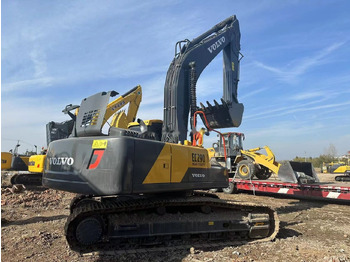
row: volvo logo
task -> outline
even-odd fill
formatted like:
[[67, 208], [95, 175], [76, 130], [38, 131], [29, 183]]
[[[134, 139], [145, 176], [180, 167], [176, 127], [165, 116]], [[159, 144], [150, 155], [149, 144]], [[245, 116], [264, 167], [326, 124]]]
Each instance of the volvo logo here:
[[49, 159], [50, 165], [73, 165], [74, 163], [74, 159], [71, 157], [53, 157]]
[[205, 178], [205, 174], [195, 173], [193, 173], [192, 176], [194, 178]]
[[207, 48], [210, 53], [211, 53], [221, 46], [225, 41], [225, 37], [223, 36], [219, 39], [213, 44], [209, 47]]

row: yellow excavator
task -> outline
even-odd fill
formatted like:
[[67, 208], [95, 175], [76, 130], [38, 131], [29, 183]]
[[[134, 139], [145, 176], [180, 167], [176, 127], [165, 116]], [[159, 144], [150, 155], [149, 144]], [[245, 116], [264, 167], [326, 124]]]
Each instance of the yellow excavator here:
[[19, 139], [18, 141], [14, 149], [15, 150], [10, 150], [10, 152], [1, 152], [1, 170], [21, 171], [25, 171], [28, 170], [28, 165], [29, 159], [31, 155], [35, 154], [35, 152], [27, 150], [24, 154], [19, 154], [18, 149], [21, 145]]
[[[12, 185], [16, 184], [20, 184], [19, 179], [28, 175], [28, 171], [30, 159], [33, 155], [36, 155], [36, 152], [32, 151], [28, 151], [28, 150], [23, 154], [18, 153], [18, 148], [21, 146], [20, 141], [18, 141], [16, 145], [14, 150], [10, 150], [10, 152], [1, 152], [1, 170], [4, 171], [11, 171], [10, 176], [10, 182]], [[38, 180], [35, 175], [31, 177], [32, 181]], [[41, 182], [41, 180], [36, 182], [39, 182], [37, 183]], [[25, 183], [20, 183], [22, 184], [27, 184]]]
[[[108, 119], [111, 118], [111, 122], [108, 126], [120, 128], [127, 128], [129, 123], [134, 122], [142, 99], [142, 90], [141, 86], [136, 86], [124, 94], [114, 100], [107, 105], [105, 116], [103, 120], [102, 126], [106, 124]], [[30, 174], [26, 173], [19, 173], [11, 177], [11, 184], [41, 185], [42, 174], [44, 169], [44, 165], [46, 157], [46, 149], [42, 148], [41, 153], [27, 157], [26, 161], [27, 165], [25, 170], [29, 170]], [[62, 123], [49, 122], [47, 126], [47, 131], [48, 143], [60, 139], [67, 138], [70, 134], [73, 128], [72, 121], [66, 121]], [[70, 115], [74, 120], [79, 111], [79, 106], [69, 105], [62, 111], [65, 113]], [[121, 109], [128, 105], [127, 111]], [[69, 112], [75, 109], [74, 113]]]
[[[134, 122], [142, 99], [142, 89], [140, 85], [138, 85], [124, 94], [120, 96], [116, 99], [107, 105], [104, 119], [101, 126], [103, 126], [111, 116], [113, 116], [110, 125], [112, 127], [127, 128], [129, 123]], [[128, 109], [127, 113], [121, 109], [128, 104]]]
[[[214, 143], [212, 148], [208, 148], [209, 154], [210, 157], [222, 165], [227, 167], [230, 178], [236, 178], [248, 180], [255, 178], [262, 180], [268, 179], [272, 174], [276, 174], [281, 181], [285, 182], [296, 183], [319, 182], [317, 175], [311, 163], [307, 162], [302, 163], [290, 161], [285, 161], [281, 164], [276, 161], [275, 156], [271, 149], [267, 146], [244, 150], [243, 147], [243, 141], [245, 137], [244, 133], [232, 132], [222, 134], [222, 138], [215, 143]], [[233, 183], [230, 183], [228, 188], [224, 188], [223, 191], [230, 194], [234, 191]], [[261, 150], [265, 150], [266, 154], [262, 154]]]
[[9, 170], [11, 169], [12, 155], [13, 157], [12, 153], [8, 152], [1, 152], [1, 170]]
[[350, 181], [350, 164], [349, 166], [350, 161], [348, 158], [347, 162], [342, 161], [327, 163], [323, 163], [321, 170], [321, 172], [325, 173], [342, 174], [344, 175], [339, 175], [335, 177], [335, 181], [341, 181], [345, 182]]

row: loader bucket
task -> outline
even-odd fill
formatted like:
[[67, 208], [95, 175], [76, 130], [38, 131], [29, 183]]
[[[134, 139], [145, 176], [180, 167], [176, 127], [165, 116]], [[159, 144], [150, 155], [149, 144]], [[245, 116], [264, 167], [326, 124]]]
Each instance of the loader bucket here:
[[[210, 128], [222, 128], [237, 127], [241, 124], [244, 107], [243, 104], [239, 103], [231, 102], [233, 103], [228, 103], [221, 99], [222, 104], [220, 104], [214, 100], [214, 105], [211, 105], [207, 100], [207, 107], [202, 104], [200, 109], [204, 112]], [[204, 124], [205, 122], [204, 117], [202, 114], [201, 117]]]
[[278, 175], [279, 179], [284, 182], [295, 183], [297, 183], [302, 184], [320, 182], [319, 181], [318, 177], [312, 165], [312, 163], [308, 162], [301, 162], [287, 161], [283, 163], [282, 164], [279, 170]]

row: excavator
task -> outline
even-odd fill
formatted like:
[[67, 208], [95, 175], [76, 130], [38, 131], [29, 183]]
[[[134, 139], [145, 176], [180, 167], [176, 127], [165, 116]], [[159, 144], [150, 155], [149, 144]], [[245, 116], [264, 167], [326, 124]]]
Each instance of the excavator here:
[[327, 163], [323, 163], [322, 165], [321, 172], [325, 172], [337, 174], [342, 174], [344, 175], [339, 175], [335, 177], [335, 181], [348, 182], [350, 181], [350, 162], [348, 158], [347, 161], [347, 162], [342, 161]]
[[[112, 117], [111, 123], [107, 123], [111, 126], [123, 128], [127, 128], [129, 123], [134, 122], [142, 99], [142, 90], [141, 86], [136, 86], [111, 102], [107, 106], [105, 115], [105, 119]], [[29, 173], [25, 172], [14, 174], [11, 178], [11, 184], [38, 185], [42, 185], [42, 174], [44, 170], [44, 166], [47, 150], [43, 148], [42, 149], [41, 153], [32, 155], [26, 159], [28, 164], [20, 170], [23, 170], [29, 171]], [[70, 135], [73, 129], [74, 121], [78, 112], [79, 106], [70, 104], [66, 106], [62, 112], [69, 115], [72, 119], [62, 122], [56, 122], [52, 121], [47, 124], [46, 127], [47, 144], [53, 141], [66, 138]], [[121, 109], [128, 105], [127, 111]], [[107, 122], [103, 121], [102, 126]], [[71, 113], [72, 109], [76, 112]]]
[[35, 154], [35, 152], [28, 151], [28, 150], [23, 154], [18, 153], [18, 149], [21, 145], [19, 139], [14, 149], [9, 152], [1, 152], [1, 168], [2, 170], [6, 170], [23, 171], [28, 169], [28, 163], [30, 155]]
[[18, 149], [21, 145], [19, 139], [14, 149], [9, 152], [1, 152], [1, 170], [8, 171], [12, 171], [12, 175], [10, 177], [10, 182], [12, 185], [17, 184], [16, 180], [19, 176], [23, 176], [24, 174], [28, 174], [28, 171], [29, 161], [32, 156], [36, 154], [36, 152], [34, 151], [28, 151], [28, 150], [23, 154], [18, 153]]
[[[228, 187], [228, 170], [215, 161], [210, 161], [207, 150], [187, 140], [189, 114], [192, 141], [196, 134], [196, 117], [200, 115], [207, 129], [213, 131], [217, 128], [236, 127], [240, 125], [243, 113], [243, 105], [237, 101], [240, 54], [240, 38], [239, 23], [236, 16], [231, 16], [191, 41], [187, 40], [176, 42], [175, 56], [168, 69], [164, 89], [164, 113], [161, 129], [158, 121], [143, 121], [138, 118], [138, 125], [130, 125], [130, 129], [110, 127], [107, 133], [103, 132], [102, 127], [106, 117], [108, 101], [115, 91], [103, 91], [83, 99], [74, 123], [73, 131], [69, 138], [55, 141], [49, 144], [43, 178], [43, 186], [79, 194], [71, 201], [70, 214], [65, 225], [65, 235], [71, 249], [80, 252], [89, 252], [110, 247], [114, 249], [134, 249], [146, 245], [161, 245], [166, 246], [198, 241], [202, 243], [210, 241], [259, 240], [273, 239], [278, 232], [279, 224], [277, 215], [271, 208], [261, 205], [245, 204], [221, 199], [205, 190]], [[212, 106], [208, 101], [206, 106], [197, 107], [196, 98], [196, 83], [202, 71], [222, 50], [224, 66], [223, 97], [220, 104], [215, 100]]]
[[[18, 149], [20, 146], [20, 141], [18, 141], [15, 147], [15, 149], [10, 152], [1, 152], [1, 170], [8, 171], [12, 171], [10, 177], [10, 184], [13, 185], [18, 184], [22, 184], [26, 186], [42, 186], [42, 176], [44, 165], [46, 149], [42, 148], [41, 152], [39, 154], [35, 151], [28, 151], [24, 154], [19, 154]], [[67, 121], [60, 123], [52, 121], [46, 125], [47, 139], [48, 143], [57, 139], [67, 138], [70, 134], [72, 130], [73, 125], [73, 121]]]

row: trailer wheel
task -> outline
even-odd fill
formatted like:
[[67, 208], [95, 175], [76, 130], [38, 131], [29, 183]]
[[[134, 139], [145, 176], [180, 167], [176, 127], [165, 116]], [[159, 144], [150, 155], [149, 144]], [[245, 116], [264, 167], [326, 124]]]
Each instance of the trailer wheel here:
[[229, 182], [229, 186], [227, 188], [223, 188], [222, 191], [226, 194], [232, 194], [234, 191], [234, 184], [231, 182]]
[[251, 161], [247, 160], [243, 160], [239, 162], [237, 168], [237, 175], [242, 179], [248, 180], [252, 178], [255, 172], [255, 167], [253, 163]]

